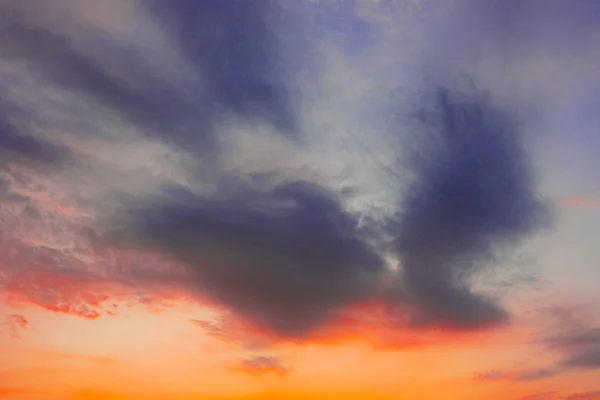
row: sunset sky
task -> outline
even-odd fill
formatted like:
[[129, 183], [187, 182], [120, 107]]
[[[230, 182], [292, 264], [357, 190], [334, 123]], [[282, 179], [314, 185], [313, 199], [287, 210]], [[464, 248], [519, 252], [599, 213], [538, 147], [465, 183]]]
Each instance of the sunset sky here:
[[0, 0], [0, 400], [423, 400], [600, 400], [600, 0]]

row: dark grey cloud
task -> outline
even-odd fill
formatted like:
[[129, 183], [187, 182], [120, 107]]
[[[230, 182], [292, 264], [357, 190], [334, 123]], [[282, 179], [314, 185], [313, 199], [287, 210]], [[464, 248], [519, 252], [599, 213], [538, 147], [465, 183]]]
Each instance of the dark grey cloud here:
[[506, 380], [518, 382], [536, 381], [556, 376], [564, 373], [576, 371], [592, 371], [600, 369], [600, 329], [590, 324], [595, 318], [589, 313], [590, 309], [586, 305], [570, 306], [553, 306], [538, 309], [549, 318], [549, 326], [540, 333], [535, 342], [545, 353], [554, 355], [558, 358], [556, 362], [549, 366], [521, 370], [507, 369], [500, 369], [478, 374], [478, 379], [486, 381]]
[[151, 0], [149, 3], [168, 30], [173, 33], [190, 58], [202, 73], [210, 94], [211, 103], [217, 108], [211, 108], [212, 112], [224, 111], [242, 117], [262, 117], [284, 132], [293, 132], [296, 128], [296, 124], [290, 86], [295, 80], [286, 74], [290, 72], [290, 67], [282, 57], [282, 33], [274, 29], [274, 24], [283, 22], [283, 3], [272, 0], [260, 0], [251, 2], [237, 1], [208, 0], [200, 2], [192, 0], [176, 0], [168, 3], [158, 0]]
[[564, 357], [560, 363], [561, 367], [571, 368], [590, 369], [588, 370], [600, 369], [600, 329], [588, 327], [573, 327], [567, 332], [551, 336], [543, 341], [553, 349], [564, 354]]
[[20, 338], [20, 334], [22, 330], [26, 329], [30, 322], [23, 315], [17, 314], [11, 314], [13, 315], [3, 317], [3, 320], [0, 320], [0, 334], [6, 329], [11, 336], [16, 339]]
[[[138, 5], [139, 11], [152, 14], [158, 21], [160, 32], [152, 32], [183, 51], [181, 62], [189, 69], [189, 82], [184, 85], [173, 84], [173, 77], [182, 71], [156, 71], [149, 57], [145, 48], [135, 48], [110, 35], [83, 24], [67, 34], [31, 12], [41, 6], [34, 1], [25, 1], [22, 6], [0, 3], [2, 10], [10, 11], [10, 18], [0, 18], [0, 48], [4, 60], [20, 60], [33, 72], [65, 90], [95, 100], [126, 120], [135, 123], [147, 133], [199, 155], [206, 155], [215, 150], [214, 127], [224, 118], [232, 117], [259, 121], [272, 125], [279, 133], [293, 133], [297, 128], [292, 86], [295, 81], [290, 65], [283, 57], [283, 40], [275, 25], [283, 23], [285, 13], [277, 1], [263, 0], [251, 2], [210, 0], [206, 1], [176, 0], [168, 2], [141, 0]], [[80, 40], [88, 41], [87, 48], [81, 49]]]
[[440, 322], [463, 327], [476, 326], [503, 321], [507, 316], [506, 311], [489, 297], [473, 292], [468, 283], [473, 274], [493, 266], [501, 252], [511, 249], [523, 239], [544, 225], [547, 215], [544, 205], [536, 196], [534, 182], [518, 124], [500, 110], [483, 94], [467, 87], [467, 91], [439, 87], [421, 97], [414, 116], [417, 123], [407, 140], [410, 151], [407, 164], [415, 177], [403, 197], [399, 222], [393, 229], [397, 229], [396, 250], [402, 261], [404, 286], [409, 296], [417, 306], [415, 323]]
[[508, 375], [506, 371], [501, 369], [494, 369], [496, 370], [491, 370], [477, 373], [475, 377], [479, 380], [486, 381], [492, 381], [505, 380]]
[[232, 338], [232, 334], [226, 329], [217, 322], [192, 319], [191, 322], [202, 329], [204, 333], [210, 336], [216, 337], [226, 341], [230, 340]]
[[0, 164], [5, 164], [9, 162], [21, 162], [32, 163], [39, 166], [54, 167], [64, 165], [72, 156], [68, 148], [50, 142], [40, 137], [28, 129], [28, 125], [31, 121], [27, 120], [26, 113], [23, 109], [3, 100], [0, 94]]
[[324, 189], [308, 183], [299, 182], [284, 185], [263, 193], [244, 191], [238, 188], [218, 198], [203, 198], [182, 190], [175, 191], [157, 203], [143, 208], [130, 210], [132, 218], [130, 228], [139, 244], [157, 249], [182, 262], [197, 277], [196, 288], [211, 295], [241, 315], [278, 333], [293, 336], [302, 335], [312, 328], [334, 316], [337, 311], [355, 302], [370, 298], [378, 288], [378, 275], [383, 269], [382, 259], [365, 241], [355, 219], [344, 211], [335, 196]]

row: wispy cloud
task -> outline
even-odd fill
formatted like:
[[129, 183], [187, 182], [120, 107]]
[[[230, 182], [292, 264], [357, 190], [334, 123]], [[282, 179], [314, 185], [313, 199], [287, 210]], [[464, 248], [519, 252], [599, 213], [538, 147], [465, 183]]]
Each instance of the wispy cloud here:
[[[44, 319], [88, 326], [111, 326], [126, 320], [113, 317], [131, 306], [158, 312], [179, 301], [211, 308], [216, 318], [190, 320], [185, 308], [163, 318], [183, 318], [182, 329], [204, 337], [209, 346], [231, 350], [235, 362], [230, 378], [259, 385], [244, 373], [284, 383], [297, 378], [290, 367], [301, 366], [283, 350], [298, 347], [325, 354], [362, 340], [374, 354], [411, 360], [413, 350], [429, 351], [435, 346], [470, 346], [482, 330], [496, 327], [522, 332], [514, 315], [534, 294], [518, 284], [530, 276], [550, 291], [562, 284], [559, 263], [507, 265], [541, 232], [554, 225], [553, 204], [565, 219], [581, 213], [560, 208], [584, 209], [591, 216], [600, 205], [592, 189], [575, 188], [546, 196], [566, 165], [544, 165], [536, 158], [555, 145], [549, 136], [591, 151], [581, 156], [583, 173], [596, 170], [597, 118], [593, 116], [600, 84], [597, 17], [600, 8], [596, 2], [472, 0], [367, 1], [322, 2], [263, 0], [53, 0], [51, 4], [35, 0], [0, 2], [0, 301], [19, 311], [8, 311], [3, 331], [25, 338], [35, 330], [27, 327], [29, 308]], [[528, 345], [554, 359], [502, 367], [478, 375], [477, 380], [528, 390], [564, 378], [563, 373], [593, 373], [600, 365], [600, 336], [594, 319], [556, 308], [553, 322]], [[581, 385], [570, 398], [591, 399], [598, 394]], [[562, 398], [554, 391], [529, 398]], [[537, 273], [557, 274], [551, 283]]]
[[39, 394], [39, 392], [33, 389], [29, 388], [10, 386], [0, 386], [0, 395], [3, 396], [18, 396], [32, 394]]
[[600, 202], [597, 198], [581, 197], [568, 197], [560, 200], [559, 203], [561, 206], [573, 208], [592, 209], [596, 209], [600, 207]]
[[243, 360], [235, 370], [252, 375], [259, 376], [267, 374], [274, 374], [278, 376], [285, 376], [291, 371], [284, 366], [279, 359], [272, 357], [257, 357]]
[[558, 393], [559, 392], [553, 391], [548, 391], [546, 392], [535, 393], [533, 394], [527, 395], [521, 398], [523, 400], [546, 400], [557, 399]]
[[591, 400], [600, 399], [600, 391], [591, 391], [587, 392], [584, 392], [572, 394], [565, 397], [565, 400]]

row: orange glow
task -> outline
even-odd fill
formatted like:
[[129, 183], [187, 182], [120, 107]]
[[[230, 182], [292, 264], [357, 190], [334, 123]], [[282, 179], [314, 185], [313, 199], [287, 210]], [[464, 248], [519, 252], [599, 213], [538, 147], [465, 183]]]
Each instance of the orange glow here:
[[[528, 350], [515, 347], [514, 342], [521, 334], [506, 330], [479, 335], [439, 334], [434, 342], [427, 343], [427, 337], [419, 339], [420, 333], [405, 331], [401, 347], [370, 345], [367, 335], [358, 336], [352, 333], [334, 340], [319, 340], [300, 342], [279, 341], [271, 343], [267, 349], [244, 349], [239, 341], [228, 341], [203, 329], [208, 325], [191, 322], [212, 320], [220, 311], [188, 303], [180, 303], [160, 313], [143, 306], [120, 308], [119, 315], [88, 319], [22, 304], [20, 310], [28, 313], [29, 326], [22, 330], [20, 340], [3, 336], [0, 342], [3, 356], [0, 362], [0, 375], [10, 378], [11, 386], [2, 387], [3, 395], [35, 398], [44, 393], [54, 393], [74, 399], [231, 399], [264, 400], [280, 398], [291, 399], [386, 399], [444, 398], [458, 400], [488, 398], [494, 393], [508, 393], [514, 385], [508, 378], [504, 383], [505, 390], [498, 386], [501, 382], [480, 382], [474, 373], [518, 361]], [[256, 367], [264, 370], [252, 371], [253, 364], [240, 362], [257, 354], [266, 357], [274, 353], [287, 373], [277, 373], [275, 365], [262, 364]], [[36, 382], [35, 388], [28, 388], [33, 378]]]
[[[382, 303], [372, 302], [345, 310], [340, 316], [303, 339], [292, 340], [279, 338], [211, 305], [188, 300], [175, 293], [149, 301], [136, 301], [121, 286], [110, 282], [81, 280], [76, 276], [39, 273], [20, 278], [11, 286], [5, 312], [10, 314], [10, 334], [0, 335], [0, 375], [11, 383], [0, 388], [5, 398], [35, 398], [50, 393], [74, 399], [144, 399], [151, 400], [174, 399], [257, 400], [280, 399], [400, 399], [441, 398], [461, 400], [502, 399], [522, 393], [524, 388], [532, 393], [551, 386], [557, 390], [568, 388], [568, 376], [556, 376], [547, 381], [519, 382], [519, 376], [527, 369], [522, 360], [535, 357], [539, 364], [550, 365], [555, 361], [550, 357], [539, 358], [534, 346], [528, 345], [529, 326], [522, 323], [469, 332], [442, 326], [415, 329], [406, 325], [406, 310], [396, 310], [393, 315]], [[58, 296], [51, 299], [39, 299], [30, 290], [40, 284], [52, 285]], [[498, 374], [493, 372], [499, 367], [512, 365], [511, 369]]]

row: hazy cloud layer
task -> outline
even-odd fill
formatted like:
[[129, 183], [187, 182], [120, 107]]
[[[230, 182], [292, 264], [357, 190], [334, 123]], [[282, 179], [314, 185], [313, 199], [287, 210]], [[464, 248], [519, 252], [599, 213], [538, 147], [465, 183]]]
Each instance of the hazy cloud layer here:
[[551, 336], [546, 339], [546, 343], [552, 348], [566, 354], [560, 364], [565, 367], [588, 369], [600, 369], [600, 328], [586, 327], [574, 327], [569, 331]]
[[553, 363], [543, 366], [524, 368], [502, 368], [476, 374], [476, 380], [491, 382], [500, 381], [528, 382], [548, 379], [561, 374], [577, 371], [582, 372], [591, 372], [600, 369], [598, 356], [600, 345], [600, 330], [597, 326], [597, 316], [594, 312], [595, 308], [590, 305], [572, 305], [566, 306], [556, 306], [546, 307], [538, 310], [543, 318], [542, 330], [536, 333], [534, 344], [538, 346], [543, 353], [552, 355], [557, 360]]
[[477, 380], [491, 382], [505, 381], [520, 382], [528, 382], [542, 380], [555, 376], [561, 372], [558, 368], [533, 368], [531, 369], [509, 370], [493, 370], [477, 374]]
[[252, 193], [230, 186], [231, 194], [224, 193], [220, 198], [208, 199], [184, 192], [174, 192], [163, 201], [139, 212], [130, 211], [134, 216], [131, 225], [133, 233], [142, 244], [163, 250], [189, 267], [196, 277], [199, 290], [206, 292], [248, 318], [271, 329], [290, 334], [303, 331], [332, 317], [336, 309], [374, 296], [377, 274], [383, 270], [382, 259], [364, 242], [356, 220], [345, 213], [334, 197], [322, 188], [300, 182], [278, 187], [267, 193]]
[[3, 320], [0, 320], [0, 333], [6, 333], [10, 334], [14, 338], [20, 338], [20, 332], [28, 326], [29, 322], [25, 317], [19, 314], [11, 314], [13, 315], [3, 317]]

